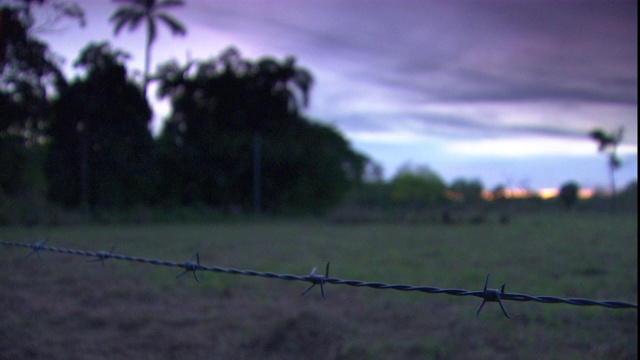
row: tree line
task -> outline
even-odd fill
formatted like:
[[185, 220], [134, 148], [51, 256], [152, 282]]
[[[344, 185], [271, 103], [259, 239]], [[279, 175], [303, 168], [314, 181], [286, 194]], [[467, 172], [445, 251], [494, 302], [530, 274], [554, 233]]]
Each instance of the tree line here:
[[[156, 21], [164, 22], [173, 34], [185, 35], [186, 27], [163, 11], [184, 4], [179, 0], [120, 0], [125, 6], [118, 8], [110, 18], [116, 35], [125, 27], [134, 29], [144, 22], [147, 26], [143, 83], [134, 81], [127, 66], [128, 55], [105, 42], [87, 44], [73, 64], [83, 75], [70, 79], [61, 71], [59, 60], [44, 42], [37, 38], [31, 9], [33, 5], [53, 4], [58, 18], [69, 18], [84, 23], [84, 13], [78, 5], [46, 0], [15, 0], [15, 6], [0, 5], [0, 198], [28, 193], [44, 194], [49, 201], [69, 208], [92, 209], [120, 209], [141, 205], [177, 207], [199, 205], [235, 212], [278, 213], [319, 212], [345, 200], [368, 206], [400, 207], [413, 210], [454, 201], [475, 205], [483, 200], [484, 185], [478, 180], [456, 179], [450, 185], [426, 166], [403, 166], [389, 182], [382, 180], [382, 168], [365, 155], [355, 151], [337, 129], [304, 116], [301, 110], [309, 103], [313, 81], [311, 72], [298, 65], [294, 56], [281, 60], [267, 56], [254, 60], [244, 59], [236, 48], [230, 47], [211, 59], [194, 61], [183, 64], [173, 61], [162, 64], [155, 73], [149, 74], [151, 47], [156, 37]], [[153, 137], [148, 127], [153, 115], [147, 99], [147, 87], [150, 82], [158, 83], [158, 97], [170, 100], [172, 110], [158, 136]], [[621, 165], [615, 150], [622, 137], [622, 129], [613, 135], [598, 128], [589, 134], [609, 156], [611, 185], [615, 192], [614, 171]], [[569, 209], [576, 203], [579, 186], [575, 181], [562, 184], [559, 199]], [[495, 199], [503, 199], [504, 187], [492, 190]]]
[[[143, 87], [133, 81], [126, 64], [127, 54], [111, 47], [107, 42], [87, 44], [73, 65], [84, 74], [73, 79], [66, 78], [46, 43], [36, 38], [31, 31], [34, 22], [30, 12], [30, 0], [21, 7], [2, 7], [2, 89], [0, 93], [0, 169], [0, 188], [4, 194], [13, 195], [30, 191], [43, 191], [50, 201], [72, 208], [123, 208], [139, 204], [178, 206], [200, 204], [216, 208], [264, 212], [319, 211], [337, 202], [354, 185], [362, 181], [369, 159], [355, 150], [337, 129], [305, 117], [300, 110], [308, 103], [313, 79], [309, 71], [297, 65], [293, 56], [282, 60], [266, 57], [253, 61], [244, 59], [237, 49], [230, 48], [217, 57], [204, 61], [193, 61], [183, 66], [174, 61], [162, 65], [157, 73], [144, 77]], [[147, 81], [158, 81], [160, 97], [169, 99], [173, 109], [161, 133], [155, 139], [148, 128], [153, 114], [145, 95]], [[124, 25], [117, 21], [116, 31]]]

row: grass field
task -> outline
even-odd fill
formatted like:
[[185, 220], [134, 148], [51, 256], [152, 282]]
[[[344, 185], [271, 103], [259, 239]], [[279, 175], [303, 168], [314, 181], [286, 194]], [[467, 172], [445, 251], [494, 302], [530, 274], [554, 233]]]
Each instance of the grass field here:
[[[327, 299], [323, 300], [318, 287], [303, 297], [299, 296], [309, 283], [203, 272], [199, 272], [200, 284], [189, 274], [175, 279], [182, 269], [113, 260], [87, 263], [83, 257], [46, 252], [24, 259], [29, 249], [4, 247], [0, 249], [0, 359], [106, 359], [121, 358], [154, 359], [212, 358], [219, 359], [523, 359], [636, 359], [638, 355], [638, 311], [527, 302], [504, 302], [512, 320], [504, 318], [497, 303], [488, 303], [477, 318], [475, 313], [480, 298], [326, 285]], [[331, 260], [331, 277], [481, 291], [487, 273], [491, 273], [493, 289], [506, 282], [506, 292], [637, 303], [637, 214], [575, 214], [553, 213], [514, 215], [510, 224], [487, 223], [478, 225], [331, 224], [320, 221], [225, 222], [205, 225], [93, 226], [46, 228], [0, 228], [0, 240], [32, 242], [48, 238], [47, 245], [97, 251], [115, 248], [114, 253], [182, 262], [197, 250], [204, 265], [303, 275]]]

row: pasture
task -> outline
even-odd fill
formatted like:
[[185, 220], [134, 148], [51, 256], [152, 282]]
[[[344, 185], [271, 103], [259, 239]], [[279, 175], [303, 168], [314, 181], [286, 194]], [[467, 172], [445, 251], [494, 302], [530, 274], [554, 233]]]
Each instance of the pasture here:
[[[182, 269], [114, 260], [87, 262], [85, 257], [46, 252], [24, 259], [29, 249], [0, 247], [0, 359], [110, 359], [117, 358], [158, 359], [412, 359], [636, 359], [638, 354], [638, 311], [556, 304], [504, 301], [512, 320], [504, 318], [497, 303], [488, 303], [476, 318], [480, 298], [326, 285], [327, 300], [322, 298], [318, 285], [303, 297], [299, 296], [309, 283], [204, 272], [198, 272], [200, 284], [189, 274], [176, 278]], [[492, 289], [506, 282], [506, 292], [599, 300], [613, 300], [637, 303], [637, 214], [575, 214], [559, 213], [516, 214], [508, 226], [493, 222], [482, 224], [333, 224], [317, 220], [287, 220], [181, 225], [35, 227], [31, 228], [1, 227], [0, 240], [33, 242], [48, 238], [47, 245], [95, 251], [115, 249], [113, 253], [181, 262], [198, 250], [203, 265], [307, 276], [314, 265], [323, 270], [326, 262], [331, 260], [331, 277], [368, 281], [474, 290], [482, 290], [487, 273], [492, 273]]]

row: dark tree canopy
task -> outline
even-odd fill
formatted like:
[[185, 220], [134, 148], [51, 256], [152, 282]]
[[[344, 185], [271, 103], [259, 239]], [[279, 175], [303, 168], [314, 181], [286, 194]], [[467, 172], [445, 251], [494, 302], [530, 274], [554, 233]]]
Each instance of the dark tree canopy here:
[[[58, 66], [58, 62], [46, 44], [33, 35], [34, 20], [30, 11], [32, 3], [41, 4], [45, 1], [28, 1], [24, 0], [0, 5], [0, 170], [0, 192], [12, 194], [33, 190], [34, 179], [30, 179], [30, 169], [39, 166], [33, 163], [35, 154], [42, 152], [40, 148], [45, 136], [45, 132], [50, 120], [49, 96], [65, 86], [65, 79]], [[64, 17], [65, 7], [60, 7], [59, 10]]]
[[87, 45], [79, 57], [75, 65], [88, 71], [83, 79], [75, 79], [53, 104], [54, 115], [50, 130], [51, 143], [47, 167], [50, 183], [50, 199], [71, 206], [85, 202], [92, 206], [126, 206], [139, 202], [152, 200], [153, 182], [152, 139], [148, 129], [148, 124], [151, 118], [151, 111], [140, 89], [127, 78], [126, 68], [122, 63], [123, 53], [111, 50], [107, 43]]
[[458, 193], [462, 195], [464, 201], [469, 203], [473, 203], [478, 202], [482, 200], [482, 192], [484, 187], [481, 181], [476, 179], [467, 180], [467, 179], [460, 178], [453, 181], [449, 188], [453, 191]]
[[[297, 64], [294, 57], [279, 59], [266, 57], [253, 61], [246, 60], [232, 47], [210, 61], [193, 62], [182, 67], [175, 63], [165, 64], [152, 80], [159, 80], [159, 96], [170, 98], [173, 111], [159, 137], [154, 141], [148, 129], [151, 112], [144, 93], [127, 75], [126, 54], [112, 49], [107, 43], [89, 44], [73, 64], [84, 71], [82, 76], [69, 81], [64, 77], [47, 45], [33, 36], [30, 7], [58, 3], [60, 15], [84, 20], [81, 7], [45, 0], [15, 0], [19, 6], [1, 7], [0, 38], [0, 116], [0, 192], [12, 194], [19, 192], [27, 174], [37, 168], [43, 183], [40, 192], [46, 191], [50, 200], [70, 207], [97, 208], [121, 208], [136, 204], [164, 203], [169, 205], [202, 204], [218, 208], [276, 212], [320, 211], [338, 202], [349, 188], [362, 181], [369, 159], [353, 150], [342, 134], [333, 127], [305, 118], [300, 110], [308, 104], [313, 80], [311, 73]], [[122, 1], [131, 7], [121, 7], [112, 17], [117, 31], [128, 25], [134, 27], [148, 16], [154, 4], [169, 7], [181, 5], [179, 0], [148, 1]], [[183, 28], [163, 13], [155, 13], [158, 20], [166, 22], [178, 33], [184, 33]], [[151, 31], [147, 44], [147, 52], [154, 38]], [[31, 153], [36, 154], [40, 160], [35, 166]], [[38, 152], [27, 150], [35, 144]]]
[[[298, 109], [307, 103], [312, 80], [310, 72], [296, 66], [293, 57], [281, 62], [271, 58], [265, 58], [252, 62], [242, 59], [236, 49], [229, 49], [218, 58], [180, 68], [176, 63], [166, 64], [161, 72], [160, 96], [170, 96], [173, 110], [159, 141], [164, 183], [162, 192], [169, 198], [182, 203], [201, 201], [212, 206], [240, 206], [248, 210], [253, 202], [256, 171], [260, 172], [260, 189], [263, 194], [263, 208], [268, 211], [283, 211], [287, 209], [321, 209], [336, 202], [352, 183], [360, 180], [367, 159], [354, 151], [335, 129], [306, 119], [299, 115]], [[260, 161], [260, 167], [254, 167], [256, 161]]]
[[573, 181], [565, 183], [561, 186], [559, 194], [559, 198], [565, 207], [569, 209], [573, 207], [578, 200], [579, 184]]

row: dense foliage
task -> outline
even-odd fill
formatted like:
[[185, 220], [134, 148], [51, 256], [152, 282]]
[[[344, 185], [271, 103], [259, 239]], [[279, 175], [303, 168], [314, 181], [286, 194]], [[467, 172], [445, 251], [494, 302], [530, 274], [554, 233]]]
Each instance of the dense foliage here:
[[173, 112], [158, 142], [159, 158], [163, 169], [161, 191], [164, 198], [185, 205], [197, 200], [215, 206], [274, 211], [285, 211], [295, 209], [318, 210], [336, 203], [351, 185], [360, 182], [367, 161], [366, 157], [352, 150], [341, 134], [331, 127], [307, 119], [300, 115], [299, 109], [306, 104], [312, 80], [309, 71], [296, 67], [293, 57], [282, 62], [269, 58], [263, 58], [254, 63], [241, 58], [236, 49], [226, 50], [219, 58], [181, 68], [175, 63], [165, 64], [161, 74], [161, 95], [171, 97]]
[[[71, 208], [93, 209], [123, 209], [138, 205], [162, 204], [167, 206], [202, 205], [212, 208], [245, 212], [315, 212], [337, 203], [350, 188], [361, 181], [368, 158], [354, 150], [335, 128], [303, 117], [300, 111], [308, 102], [313, 78], [308, 71], [295, 65], [293, 56], [281, 61], [267, 57], [254, 62], [240, 58], [238, 50], [230, 49], [217, 58], [188, 64], [183, 68], [172, 62], [164, 65], [150, 80], [160, 82], [160, 96], [170, 99], [173, 109], [161, 134], [154, 140], [149, 129], [152, 114], [144, 92], [145, 85], [136, 84], [128, 74], [125, 54], [104, 43], [87, 45], [74, 64], [83, 74], [71, 80], [65, 78], [47, 45], [34, 36], [31, 7], [49, 3], [45, 1], [21, 1], [12, 6], [2, 6], [2, 89], [0, 93], [0, 195], [45, 194], [50, 201]], [[82, 18], [77, 7], [57, 7], [60, 14]]]
[[418, 166], [414, 167], [407, 165], [400, 169], [392, 181], [392, 189], [391, 196], [393, 200], [411, 206], [416, 207], [433, 204], [440, 200], [444, 199], [446, 186], [444, 181], [439, 175], [429, 168], [425, 166]]
[[65, 79], [46, 44], [32, 36], [33, 19], [28, 5], [17, 2], [12, 6], [4, 6], [0, 8], [0, 167], [0, 190], [11, 195], [32, 190], [35, 179], [32, 171], [33, 163], [39, 161], [39, 146], [43, 138], [43, 133], [50, 119], [50, 105], [46, 96], [65, 86]]
[[74, 80], [53, 103], [53, 118], [49, 133], [50, 138], [49, 153], [46, 166], [49, 183], [49, 199], [69, 206], [85, 205], [107, 207], [120, 207], [153, 200], [154, 176], [153, 141], [148, 129], [151, 111], [139, 88], [126, 77], [126, 69], [122, 62], [123, 54], [112, 50], [106, 43], [89, 45], [81, 54], [75, 66], [88, 70], [85, 78]]

